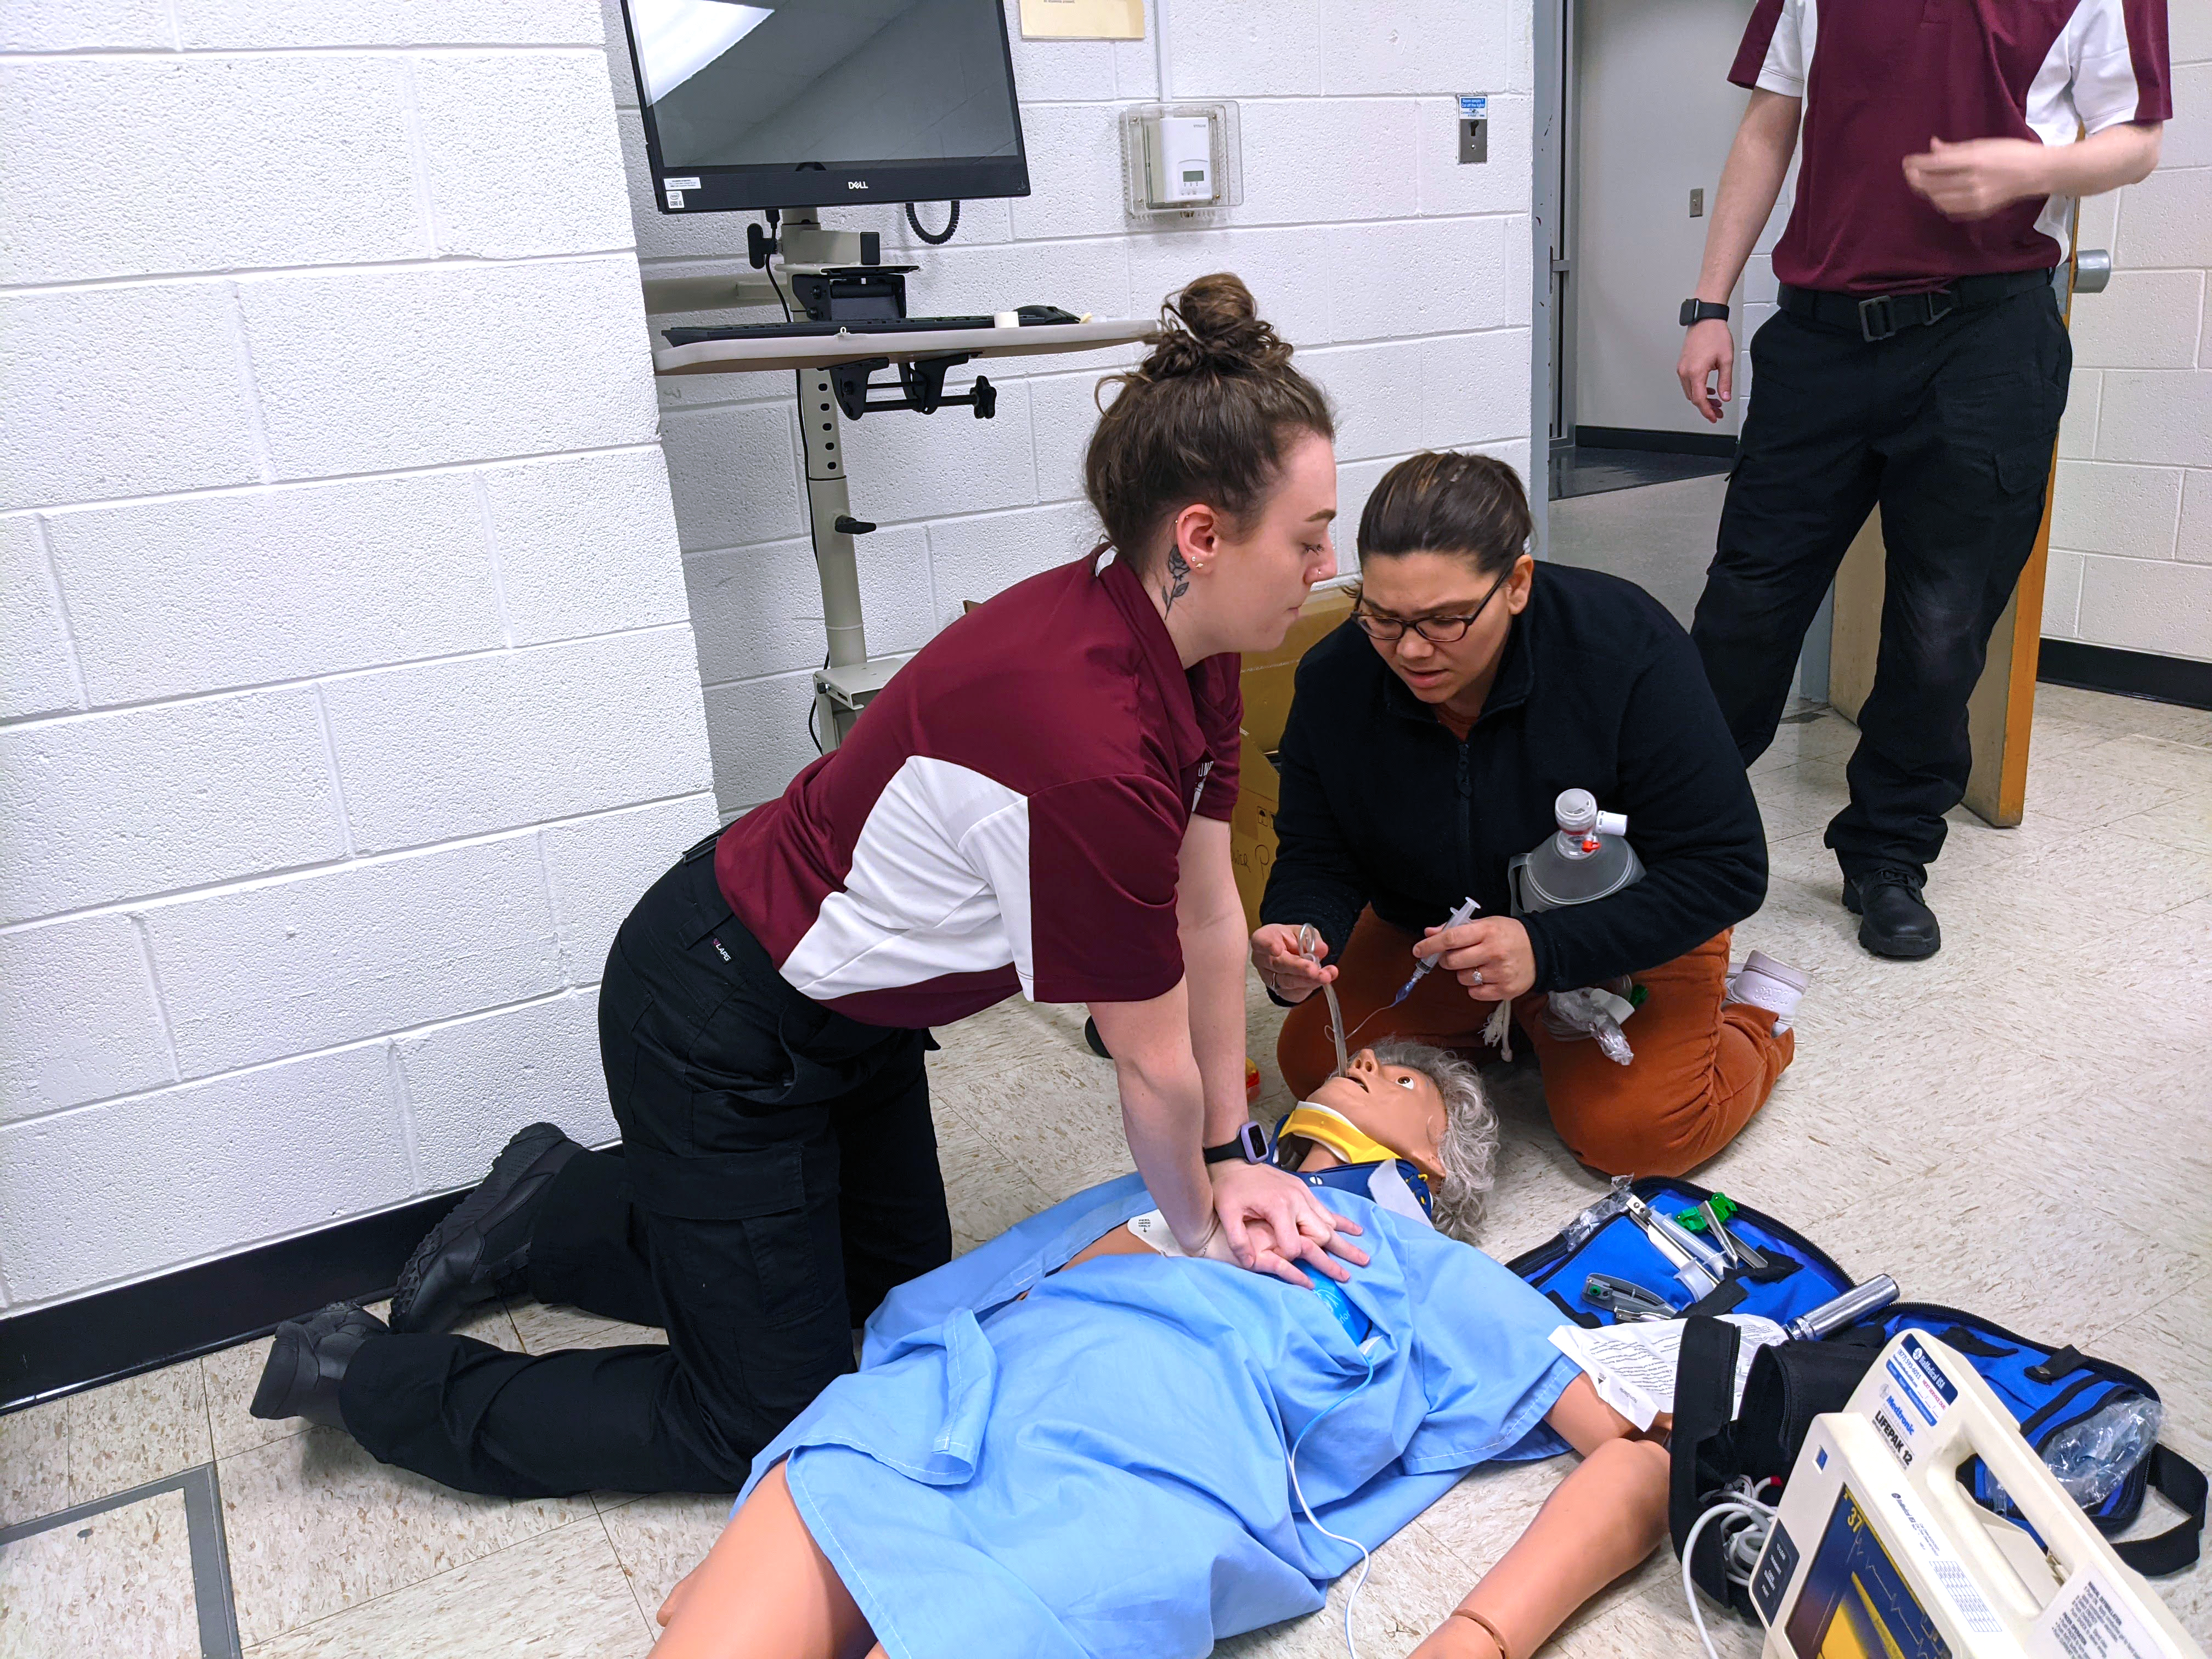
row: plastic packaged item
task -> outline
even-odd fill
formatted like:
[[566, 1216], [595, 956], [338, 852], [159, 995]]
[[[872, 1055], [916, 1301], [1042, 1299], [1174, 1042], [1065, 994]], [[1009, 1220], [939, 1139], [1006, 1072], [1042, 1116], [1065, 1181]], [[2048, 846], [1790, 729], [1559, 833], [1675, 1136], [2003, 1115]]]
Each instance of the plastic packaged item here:
[[1607, 1221], [1627, 1212], [1631, 1176], [1614, 1177], [1611, 1192], [1579, 1212], [1561, 1231], [1560, 1238], [1568, 1255], [1579, 1249]]
[[1627, 999], [1601, 987], [1585, 987], [1572, 990], [1549, 994], [1544, 1019], [1553, 1036], [1569, 1038], [1585, 1035], [1594, 1039], [1606, 1057], [1618, 1065], [1628, 1066], [1634, 1054], [1622, 1031], [1621, 1024], [1635, 1012], [1635, 1005]]
[[[2042, 1446], [2039, 1455], [2063, 1487], [2085, 1510], [2094, 1510], [2116, 1490], [2155, 1445], [2162, 1422], [2162, 1403], [2138, 1395], [2123, 1393], [2085, 1419], [2054, 1434]], [[1990, 1499], [1998, 1514], [2012, 1515], [2020, 1512], [2001, 1486], [1992, 1479]]]

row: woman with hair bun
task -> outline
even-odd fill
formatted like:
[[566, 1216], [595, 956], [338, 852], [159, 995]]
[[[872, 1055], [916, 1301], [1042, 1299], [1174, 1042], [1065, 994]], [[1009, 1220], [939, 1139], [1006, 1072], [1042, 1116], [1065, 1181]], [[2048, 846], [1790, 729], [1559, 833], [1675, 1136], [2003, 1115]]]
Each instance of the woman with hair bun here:
[[[1092, 554], [1018, 584], [948, 627], [889, 681], [839, 748], [805, 769], [783, 793], [688, 851], [647, 893], [617, 933], [599, 995], [601, 1054], [622, 1150], [590, 1152], [543, 1123], [518, 1133], [483, 1183], [423, 1240], [401, 1273], [390, 1326], [343, 1305], [280, 1328], [252, 1410], [343, 1426], [377, 1456], [463, 1489], [519, 1498], [601, 1490], [732, 1492], [757, 1453], [854, 1359], [852, 1334], [893, 1287], [948, 1261], [951, 1242], [922, 1061], [930, 1029], [1012, 998], [1086, 1005], [1115, 1060], [1125, 1135], [1150, 1197], [1179, 1246], [1304, 1285], [1366, 1261], [1350, 1224], [1245, 1141], [1245, 934], [1228, 850], [1241, 719], [1238, 653], [1279, 645], [1315, 581], [1334, 573], [1332, 412], [1235, 276], [1212, 275], [1176, 295], [1089, 442], [1085, 487], [1106, 533]], [[526, 1357], [442, 1331], [502, 1288], [667, 1331], [667, 1345]]]

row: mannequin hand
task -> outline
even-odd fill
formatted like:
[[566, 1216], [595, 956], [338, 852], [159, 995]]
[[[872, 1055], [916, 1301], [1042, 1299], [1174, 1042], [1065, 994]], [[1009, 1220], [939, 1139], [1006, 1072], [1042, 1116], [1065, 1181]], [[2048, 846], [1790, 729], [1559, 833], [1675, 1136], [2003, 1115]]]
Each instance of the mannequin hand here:
[[2041, 143], [2020, 138], [1989, 137], [1954, 143], [1933, 138], [1929, 152], [1905, 157], [1902, 165], [1909, 186], [1953, 221], [1968, 222], [1987, 218], [2014, 201], [2050, 193], [2047, 169], [2050, 151]]
[[1430, 927], [1423, 941], [1413, 948], [1416, 957], [1435, 958], [1438, 968], [1453, 972], [1475, 1001], [1497, 1002], [1522, 995], [1532, 988], [1534, 976], [1534, 949], [1524, 925], [1510, 917], [1487, 917], [1447, 929]]
[[[1688, 327], [1677, 368], [1678, 379], [1685, 395], [1705, 419], [1716, 423], [1723, 417], [1724, 405], [1731, 398], [1735, 346], [1727, 321], [1711, 318]], [[1709, 380], [1716, 380], [1717, 388], [1709, 388]]]
[[[1287, 1002], [1299, 1003], [1321, 986], [1336, 979], [1339, 971], [1334, 966], [1323, 966], [1301, 953], [1297, 947], [1299, 927], [1283, 924], [1270, 924], [1257, 930], [1251, 937], [1250, 957], [1263, 984]], [[1324, 941], [1317, 948], [1324, 959], [1328, 948]]]
[[1323, 1207], [1304, 1183], [1285, 1170], [1239, 1161], [1211, 1165], [1216, 1209], [1226, 1239], [1238, 1263], [1249, 1270], [1267, 1273], [1307, 1289], [1312, 1284], [1297, 1265], [1302, 1260], [1340, 1283], [1349, 1279], [1348, 1270], [1331, 1258], [1331, 1253], [1357, 1266], [1367, 1265], [1369, 1255], [1344, 1236], [1361, 1233], [1358, 1224]]

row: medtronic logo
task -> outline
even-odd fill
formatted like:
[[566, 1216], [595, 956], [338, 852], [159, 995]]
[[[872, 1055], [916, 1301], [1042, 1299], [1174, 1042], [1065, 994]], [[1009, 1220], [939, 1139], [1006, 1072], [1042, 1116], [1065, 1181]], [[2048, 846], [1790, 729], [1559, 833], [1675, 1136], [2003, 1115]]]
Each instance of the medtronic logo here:
[[848, 181], [848, 190], [864, 190], [869, 187], [867, 181], [864, 180], [853, 179]]

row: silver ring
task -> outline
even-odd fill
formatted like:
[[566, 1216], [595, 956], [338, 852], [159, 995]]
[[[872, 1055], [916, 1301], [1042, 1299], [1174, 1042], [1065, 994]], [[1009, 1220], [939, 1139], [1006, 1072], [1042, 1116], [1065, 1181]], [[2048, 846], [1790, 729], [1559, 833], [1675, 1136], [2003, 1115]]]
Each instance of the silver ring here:
[[1470, 985], [1480, 985], [1486, 982], [1483, 975], [1480, 970], [1471, 970], [1471, 978], [1469, 981]]

